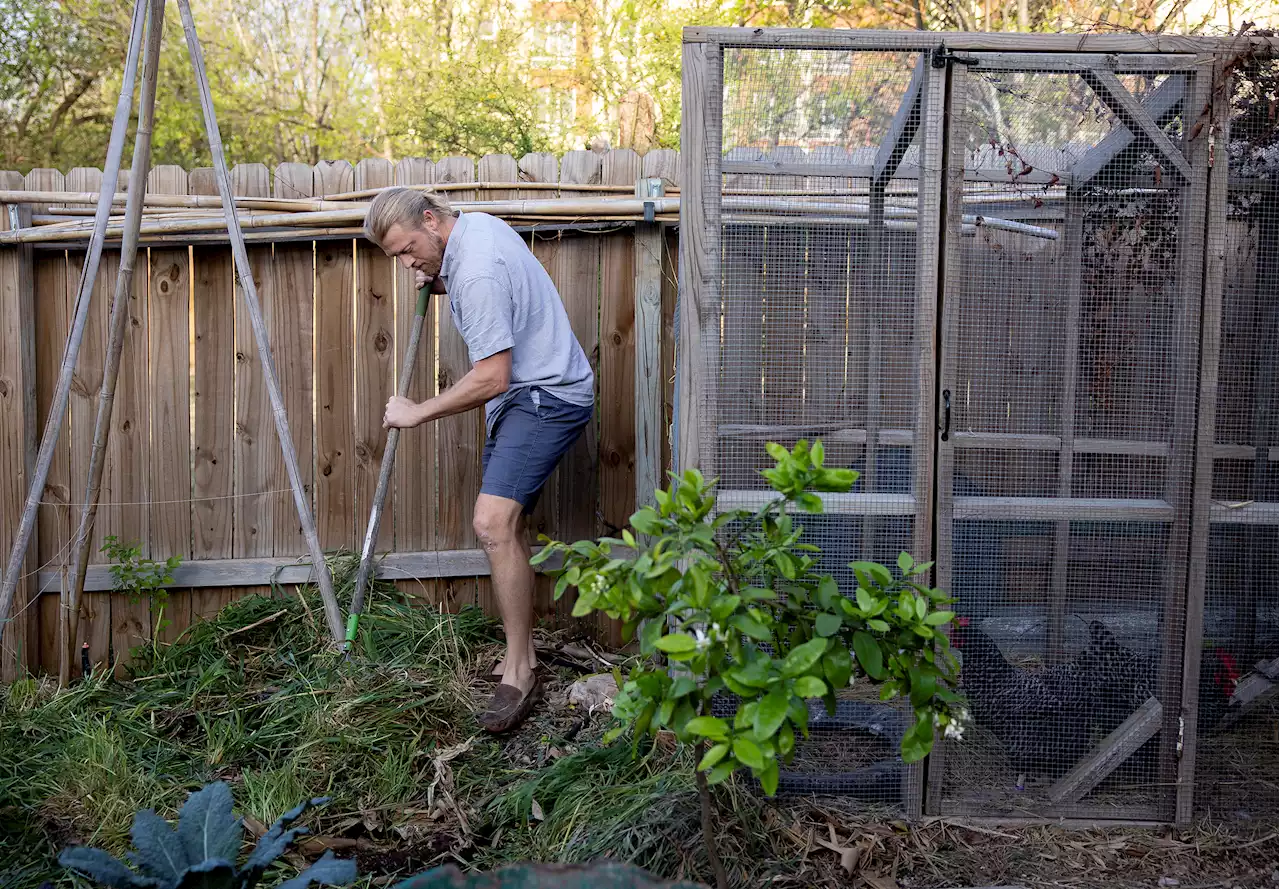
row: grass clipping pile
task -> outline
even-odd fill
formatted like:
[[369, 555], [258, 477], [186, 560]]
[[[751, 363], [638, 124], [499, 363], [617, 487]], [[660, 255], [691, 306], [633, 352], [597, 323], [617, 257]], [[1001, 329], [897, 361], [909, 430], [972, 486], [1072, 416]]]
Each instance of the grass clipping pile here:
[[[659, 742], [632, 759], [629, 743], [599, 747], [609, 714], [584, 712], [566, 700], [572, 679], [601, 669], [603, 657], [561, 636], [540, 638], [541, 657], [552, 673], [545, 706], [517, 733], [497, 740], [478, 731], [472, 714], [491, 686], [481, 680], [498, 650], [495, 625], [474, 608], [452, 616], [416, 604], [389, 585], [378, 584], [363, 618], [361, 643], [349, 661], [325, 648], [314, 593], [243, 598], [140, 663], [131, 681], [92, 679], [59, 694], [52, 683], [17, 682], [0, 693], [0, 884], [10, 889], [84, 886], [56, 864], [56, 854], [67, 843], [85, 843], [123, 854], [135, 811], [149, 807], [172, 819], [188, 793], [210, 780], [227, 780], [249, 830], [258, 830], [307, 797], [330, 796], [331, 804], [306, 816], [312, 833], [274, 875], [285, 878], [327, 849], [357, 860], [361, 886], [381, 886], [447, 861], [486, 870], [517, 861], [584, 861], [608, 856], [640, 865], [659, 877], [695, 879], [709, 874], [698, 831], [698, 803], [688, 755]], [[1275, 827], [1246, 837], [1213, 829], [1069, 833], [1051, 828], [997, 830], [933, 821], [912, 826], [847, 802], [807, 798], [764, 802], [745, 785], [722, 785], [720, 849], [737, 886], [939, 887], [1012, 882], [1032, 886], [1154, 886], [1162, 876], [1189, 885], [1275, 886]]]

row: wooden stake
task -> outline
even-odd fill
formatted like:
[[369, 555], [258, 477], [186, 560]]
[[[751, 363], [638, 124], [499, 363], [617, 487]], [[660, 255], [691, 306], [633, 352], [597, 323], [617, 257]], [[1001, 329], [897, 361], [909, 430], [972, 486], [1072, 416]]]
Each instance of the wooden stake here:
[[[36, 518], [37, 512], [67, 409], [71, 384], [88, 317], [89, 300], [95, 281], [104, 242], [111, 203], [109, 194], [100, 199], [75, 307], [72, 325], [24, 509], [0, 589], [0, 623], [7, 622]], [[146, 18], [146, 0], [135, 0], [129, 47], [104, 170], [104, 181], [114, 182], [118, 177], [125, 136], [132, 109], [132, 97], [142, 42], [143, 25]], [[71, 618], [72, 639], [78, 627], [78, 614], [73, 611]]]
[[150, 155], [165, 0], [151, 0], [147, 31], [147, 42], [132, 163], [129, 197], [126, 206], [125, 228], [111, 316], [103, 381], [98, 395], [97, 410], [86, 486], [80, 520], [72, 545], [70, 596], [77, 604], [84, 587], [84, 577], [88, 565], [90, 541], [95, 521], [122, 352], [128, 328], [129, 307]]
[[344, 636], [341, 612], [333, 589], [331, 577], [318, 539], [315, 521], [302, 482], [298, 461], [284, 408], [279, 379], [271, 351], [270, 344], [231, 191], [224, 151], [216, 118], [202, 52], [188, 0], [177, 0], [198, 89], [215, 173], [225, 215], [225, 225], [231, 236], [232, 252], [263, 369], [280, 445], [303, 532], [311, 558], [318, 588], [324, 604], [326, 620], [335, 643], [340, 644]]
[[[369, 579], [373, 552], [378, 535], [384, 505], [388, 491], [400, 432], [400, 428], [391, 428], [388, 433], [367, 529], [363, 544], [350, 610], [348, 616], [343, 651], [347, 650], [356, 637], [359, 617], [364, 605], [366, 584]], [[420, 339], [430, 298], [429, 286], [419, 289], [413, 324], [400, 373], [397, 394], [401, 397], [408, 397], [413, 379]]]

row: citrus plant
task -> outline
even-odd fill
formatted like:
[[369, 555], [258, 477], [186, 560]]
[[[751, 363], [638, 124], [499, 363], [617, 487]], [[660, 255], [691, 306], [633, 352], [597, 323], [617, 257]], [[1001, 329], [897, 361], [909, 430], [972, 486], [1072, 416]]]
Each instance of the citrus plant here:
[[[606, 741], [631, 728], [633, 744], [664, 729], [698, 750], [697, 769], [708, 851], [720, 885], [725, 881], [711, 839], [710, 787], [747, 768], [770, 796], [778, 789], [780, 765], [791, 761], [799, 738], [808, 737], [809, 700], [819, 699], [834, 713], [838, 693], [859, 680], [879, 685], [881, 700], [908, 699], [915, 719], [900, 742], [903, 761], [916, 762], [931, 750], [936, 728], [957, 735], [965, 714], [955, 687], [958, 668], [943, 631], [953, 618], [948, 594], [927, 584], [931, 563], [919, 564], [903, 551], [894, 570], [870, 561], [850, 563], [858, 586], [851, 597], [842, 593], [833, 577], [818, 571], [818, 548], [805, 543], [795, 513], [821, 514], [824, 493], [848, 493], [859, 475], [854, 470], [825, 467], [822, 443], [800, 441], [791, 451], [773, 442], [765, 446], [776, 464], [763, 472], [775, 495], [758, 508], [717, 510], [714, 486], [695, 469], [672, 475], [669, 488], [655, 492], [657, 506], [638, 509], [619, 538], [548, 544], [534, 557], [535, 565], [561, 555], [554, 595], [576, 589], [575, 617], [601, 611], [622, 622], [624, 638], [638, 638], [643, 660], [620, 685], [612, 713], [618, 721]], [[719, 696], [735, 706], [731, 719], [713, 715], [711, 702]]]

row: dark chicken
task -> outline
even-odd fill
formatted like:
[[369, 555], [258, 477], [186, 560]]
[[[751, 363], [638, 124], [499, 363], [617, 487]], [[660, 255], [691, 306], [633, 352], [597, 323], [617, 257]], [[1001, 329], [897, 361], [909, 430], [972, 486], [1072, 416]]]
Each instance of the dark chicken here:
[[962, 658], [960, 680], [976, 723], [994, 734], [1007, 753], [1018, 775], [1044, 774], [1054, 779], [1069, 770], [1090, 748], [1091, 679], [1076, 661], [1032, 671], [1011, 665], [987, 633], [969, 626], [966, 618], [960, 618], [952, 642]]
[[[977, 724], [992, 732], [1004, 748], [1019, 775], [1038, 774], [1054, 779], [1068, 771], [1102, 739], [1154, 695], [1156, 684], [1156, 665], [1152, 657], [1123, 646], [1104, 623], [1094, 620], [1089, 625], [1089, 645], [1071, 662], [1032, 670], [1012, 666], [989, 636], [960, 617], [951, 643], [962, 657], [960, 680]], [[1239, 674], [1231, 655], [1215, 647], [1202, 658], [1199, 717], [1202, 732], [1210, 728], [1220, 719], [1234, 690]], [[1157, 736], [1142, 747], [1123, 771], [1131, 776], [1153, 770], [1160, 740]]]

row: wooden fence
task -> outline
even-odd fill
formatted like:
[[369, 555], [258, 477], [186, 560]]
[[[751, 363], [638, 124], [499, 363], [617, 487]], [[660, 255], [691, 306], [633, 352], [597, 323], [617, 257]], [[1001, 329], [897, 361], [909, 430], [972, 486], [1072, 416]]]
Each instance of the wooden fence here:
[[[144, 557], [183, 559], [159, 635], [166, 642], [239, 596], [306, 581], [306, 551], [283, 465], [260, 366], [226, 243], [146, 240], [138, 264], [80, 627], [92, 663], [128, 664], [130, 648], [150, 641], [159, 616], [148, 603], [114, 593], [102, 545], [110, 534], [139, 546]], [[386, 437], [380, 423], [412, 321], [412, 278], [363, 239], [251, 242], [248, 254], [268, 325], [294, 443], [326, 550], [359, 550]], [[670, 332], [675, 298], [675, 237], [654, 225], [582, 222], [519, 229], [554, 281], [597, 377], [598, 408], [592, 425], [547, 484], [534, 516], [535, 531], [560, 539], [584, 539], [623, 525], [635, 506], [637, 473], [652, 479], [670, 462], [666, 434], [648, 434], [660, 452], [636, 464], [636, 353], [652, 366], [660, 354], [663, 403], [669, 407], [674, 358]], [[487, 564], [471, 526], [471, 506], [480, 487], [481, 412], [475, 411], [405, 433], [397, 455], [394, 485], [376, 549], [389, 554], [382, 569], [406, 590], [447, 609], [473, 603], [494, 611]], [[9, 553], [64, 350], [85, 248], [48, 245], [0, 247], [0, 451], [0, 548]], [[69, 414], [42, 497], [36, 538], [5, 643], [5, 666], [57, 671], [60, 575], [84, 491], [97, 395], [101, 384], [109, 304], [119, 263], [118, 248], [104, 252], [71, 394]], [[508, 157], [383, 160], [235, 167], [233, 191], [246, 196], [311, 197], [398, 184], [490, 182], [560, 183], [567, 198], [578, 184], [633, 186], [643, 175], [678, 185], [676, 153], [618, 151]], [[424, 332], [412, 397], [420, 401], [456, 382], [470, 368], [464, 344], [449, 318], [447, 303], [437, 300]], [[82, 169], [0, 174], [3, 189], [97, 192], [102, 172]], [[149, 193], [216, 195], [212, 170], [164, 166], [150, 172]], [[552, 197], [546, 189], [451, 191], [454, 200]], [[636, 330], [637, 280], [662, 306], [646, 330]], [[538, 606], [541, 616], [564, 617], [540, 577]], [[23, 224], [20, 214], [5, 212], [5, 227]]]

